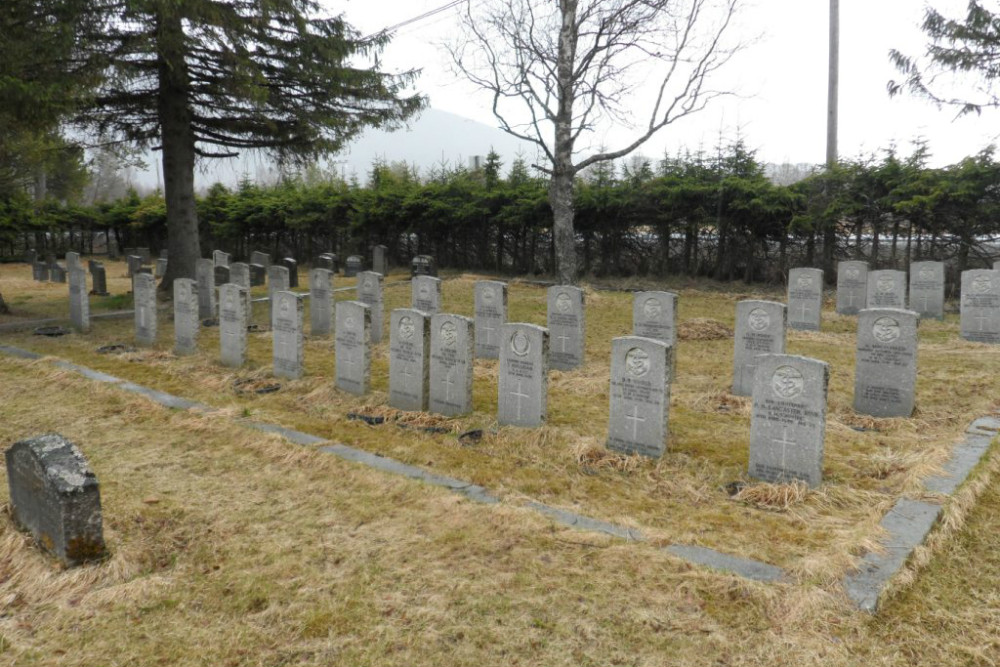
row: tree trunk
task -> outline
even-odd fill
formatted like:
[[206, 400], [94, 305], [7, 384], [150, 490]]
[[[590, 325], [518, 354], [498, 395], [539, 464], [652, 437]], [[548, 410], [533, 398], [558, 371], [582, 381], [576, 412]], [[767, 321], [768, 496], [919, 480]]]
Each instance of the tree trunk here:
[[158, 17], [157, 33], [159, 91], [158, 112], [161, 127], [162, 155], [169, 255], [168, 269], [159, 289], [170, 293], [174, 278], [195, 278], [195, 262], [201, 255], [194, 192], [194, 177], [195, 149], [192, 128], [192, 112], [188, 103], [189, 77], [184, 57], [184, 32], [180, 15], [164, 9]]
[[558, 278], [562, 284], [574, 284], [577, 273], [577, 262], [575, 245], [573, 188], [575, 172], [572, 164], [574, 139], [572, 134], [573, 108], [575, 99], [574, 80], [575, 56], [578, 36], [576, 22], [577, 0], [559, 0], [562, 20], [559, 36], [557, 68], [558, 90], [558, 109], [554, 119], [554, 158], [549, 189], [549, 202], [553, 212], [553, 237]]
[[0, 315], [8, 315], [12, 313], [9, 308], [4, 301], [2, 293], [0, 293]]

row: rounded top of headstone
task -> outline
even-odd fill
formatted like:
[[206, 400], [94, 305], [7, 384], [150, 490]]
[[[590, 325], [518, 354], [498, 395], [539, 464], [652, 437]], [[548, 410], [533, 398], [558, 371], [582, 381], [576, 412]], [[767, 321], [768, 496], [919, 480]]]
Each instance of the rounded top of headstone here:
[[98, 484], [96, 476], [89, 466], [88, 462], [77, 446], [59, 434], [51, 433], [15, 442], [5, 453], [8, 463], [22, 451], [29, 451], [34, 458], [43, 463], [49, 480], [60, 493], [69, 493]]

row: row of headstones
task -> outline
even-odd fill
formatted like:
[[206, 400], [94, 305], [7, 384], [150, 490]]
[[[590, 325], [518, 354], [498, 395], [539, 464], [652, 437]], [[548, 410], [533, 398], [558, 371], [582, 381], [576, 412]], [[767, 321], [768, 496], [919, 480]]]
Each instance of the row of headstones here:
[[[942, 262], [918, 262], [911, 264], [907, 291], [907, 273], [897, 270], [869, 271], [866, 262], [851, 261], [838, 264], [837, 312], [841, 314], [857, 314], [864, 308], [899, 308], [916, 312], [920, 318], [943, 319], [944, 291], [944, 266]], [[995, 269], [975, 269], [961, 272], [960, 334], [963, 339], [977, 342], [1000, 343], [1000, 273]], [[787, 298], [789, 328], [803, 330], [819, 330], [822, 305], [823, 270], [798, 267], [789, 271]]]

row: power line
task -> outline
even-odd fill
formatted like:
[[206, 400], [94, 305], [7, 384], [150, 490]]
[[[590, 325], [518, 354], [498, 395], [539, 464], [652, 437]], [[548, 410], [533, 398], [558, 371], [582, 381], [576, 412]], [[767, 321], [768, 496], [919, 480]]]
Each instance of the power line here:
[[365, 37], [366, 40], [381, 34], [393, 32], [403, 27], [426, 19], [437, 14], [444, 12], [466, 2], [466, 0], [452, 0], [446, 4], [417, 16], [387, 27], [380, 30]]

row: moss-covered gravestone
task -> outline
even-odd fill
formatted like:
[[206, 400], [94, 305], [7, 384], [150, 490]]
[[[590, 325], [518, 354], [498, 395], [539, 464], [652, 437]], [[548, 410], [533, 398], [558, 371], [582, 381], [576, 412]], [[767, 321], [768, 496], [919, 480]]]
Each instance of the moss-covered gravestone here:
[[73, 566], [103, 557], [106, 551], [103, 535], [99, 485], [84, 456], [74, 444], [57, 434], [48, 434], [14, 443], [5, 453], [13, 519], [18, 526], [28, 531], [42, 547], [60, 559], [65, 566]]

